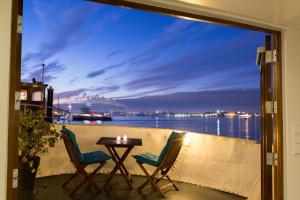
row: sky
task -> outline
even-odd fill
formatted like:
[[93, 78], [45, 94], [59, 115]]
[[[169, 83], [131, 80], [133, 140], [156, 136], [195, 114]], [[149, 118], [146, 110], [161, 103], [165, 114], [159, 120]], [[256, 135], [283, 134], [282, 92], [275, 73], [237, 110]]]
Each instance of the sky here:
[[31, 82], [32, 77], [41, 82], [42, 70], [42, 64], [45, 64], [45, 82], [53, 87], [55, 92], [55, 104], [59, 96], [60, 104], [91, 104], [97, 109], [144, 111], [162, 110], [186, 112], [197, 112], [216, 109], [231, 110], [242, 110], [254, 112], [259, 112], [259, 71], [255, 64], [256, 49], [264, 44], [264, 33], [257, 32], [178, 18], [131, 9], [78, 0], [26, 0], [24, 4], [22, 60], [22, 81]]

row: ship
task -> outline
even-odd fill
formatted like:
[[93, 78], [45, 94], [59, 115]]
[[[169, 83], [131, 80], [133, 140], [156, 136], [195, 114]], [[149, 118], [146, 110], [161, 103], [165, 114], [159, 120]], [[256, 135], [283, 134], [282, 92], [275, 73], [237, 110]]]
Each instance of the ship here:
[[110, 116], [104, 115], [106, 114], [101, 114], [90, 111], [91, 110], [87, 107], [83, 107], [82, 109], [81, 107], [81, 114], [76, 114], [72, 116], [73, 121], [112, 121], [112, 117]]

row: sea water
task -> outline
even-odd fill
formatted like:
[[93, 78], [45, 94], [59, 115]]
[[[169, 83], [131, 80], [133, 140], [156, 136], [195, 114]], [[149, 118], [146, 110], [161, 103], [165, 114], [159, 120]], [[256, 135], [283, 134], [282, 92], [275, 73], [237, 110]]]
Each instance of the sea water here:
[[245, 139], [250, 140], [260, 141], [260, 117], [242, 118], [229, 118], [223, 117], [217, 118], [197, 117], [181, 118], [155, 117], [133, 116], [113, 116], [111, 121], [70, 121], [66, 120], [54, 121], [54, 123], [60, 123], [83, 124], [108, 124], [115, 125], [134, 126], [138, 127], [159, 128], [163, 128], [179, 130], [188, 131], [199, 133], [204, 133], [217, 135], [222, 136]]

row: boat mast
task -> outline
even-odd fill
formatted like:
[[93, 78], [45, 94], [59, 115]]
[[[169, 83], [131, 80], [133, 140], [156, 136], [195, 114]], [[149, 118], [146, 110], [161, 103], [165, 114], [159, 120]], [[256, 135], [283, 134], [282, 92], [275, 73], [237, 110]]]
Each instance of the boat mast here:
[[42, 64], [42, 77], [41, 82], [44, 83], [44, 76], [45, 68], [45, 64]]

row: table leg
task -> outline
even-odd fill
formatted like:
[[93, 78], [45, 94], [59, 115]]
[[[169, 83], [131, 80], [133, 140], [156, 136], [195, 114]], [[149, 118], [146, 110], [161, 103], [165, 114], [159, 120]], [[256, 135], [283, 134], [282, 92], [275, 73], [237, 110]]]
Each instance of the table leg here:
[[[125, 167], [123, 163], [129, 154], [130, 150], [131, 152], [132, 147], [129, 147], [125, 152], [122, 157], [122, 158], [120, 158], [116, 151], [114, 147], [112, 147], [113, 153], [114, 151], [115, 156], [119, 162], [118, 163], [118, 168], [121, 173], [121, 174], [127, 183], [131, 190], [132, 188], [131, 182], [130, 180], [129, 173]], [[124, 159], [122, 159], [123, 157], [125, 155]]]
[[106, 147], [111, 155], [113, 160], [116, 164], [116, 165], [113, 169], [110, 174], [107, 178], [105, 182], [104, 187], [106, 187], [110, 182], [112, 178], [113, 178], [117, 171], [118, 170], [120, 171], [123, 177], [127, 183], [130, 189], [132, 189], [132, 186], [130, 182], [129, 178], [127, 174], [128, 172], [123, 164], [123, 163], [128, 155], [129, 155], [129, 153], [132, 149], [134, 147], [128, 147], [124, 154], [123, 154], [121, 158], [119, 156], [114, 148], [109, 146], [106, 146]]
[[[127, 170], [125, 167], [123, 161], [120, 165], [120, 166], [126, 174], [128, 178], [130, 181], [131, 182], [133, 182], [131, 175]], [[112, 150], [116, 158], [120, 161], [121, 159], [118, 154], [116, 150], [114, 149], [116, 148], [112, 148]]]

